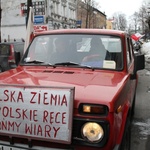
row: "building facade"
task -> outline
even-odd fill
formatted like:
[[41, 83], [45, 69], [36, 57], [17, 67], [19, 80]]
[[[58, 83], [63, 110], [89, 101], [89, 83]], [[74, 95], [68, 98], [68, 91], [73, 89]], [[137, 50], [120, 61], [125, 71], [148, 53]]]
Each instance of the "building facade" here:
[[[32, 0], [32, 4], [34, 9], [34, 26], [35, 30], [49, 30], [67, 28], [76, 28], [77, 0]], [[25, 39], [26, 35], [26, 30], [27, 10], [27, 0], [1, 0], [2, 15], [1, 18], [1, 35], [2, 43], [5, 39], [8, 41]]]
[[86, 4], [80, 0], [78, 1], [77, 16], [77, 27], [82, 28], [97, 28], [101, 29], [106, 28], [106, 15], [97, 9], [93, 7]]
[[[34, 9], [34, 31], [45, 30], [63, 29], [70, 28], [97, 28], [101, 29], [106, 28], [107, 25], [106, 20], [106, 15], [97, 9], [90, 6], [89, 5], [86, 9], [87, 5], [80, 0], [32, 0], [32, 4]], [[19, 41], [26, 38], [26, 32], [27, 10], [27, 0], [1, 0], [2, 15], [1, 18], [1, 41], [3, 42], [4, 40], [8, 41], [12, 41], [14, 40]]]
[[117, 29], [116, 25], [116, 21], [114, 17], [112, 19], [108, 19], [107, 22], [106, 29], [111, 29], [116, 30]]

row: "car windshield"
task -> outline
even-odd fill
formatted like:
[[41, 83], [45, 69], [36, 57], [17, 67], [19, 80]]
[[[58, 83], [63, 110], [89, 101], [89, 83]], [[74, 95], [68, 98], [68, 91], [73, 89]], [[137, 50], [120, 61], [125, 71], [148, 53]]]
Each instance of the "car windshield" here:
[[119, 37], [110, 35], [111, 36], [107, 35], [75, 34], [57, 34], [53, 35], [41, 35], [34, 38], [34, 39], [27, 50], [21, 62], [21, 65], [44, 65], [57, 66], [78, 67], [86, 67], [98, 69], [107, 69], [120, 70], [123, 68], [123, 64], [122, 60], [123, 60], [121, 39]]

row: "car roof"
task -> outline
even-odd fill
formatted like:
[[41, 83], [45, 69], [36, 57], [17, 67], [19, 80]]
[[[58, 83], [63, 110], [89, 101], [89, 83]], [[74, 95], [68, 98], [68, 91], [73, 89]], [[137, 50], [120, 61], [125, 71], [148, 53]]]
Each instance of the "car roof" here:
[[24, 44], [24, 42], [4, 42], [0, 43], [0, 45], [4, 44], [8, 45], [12, 44], [16, 45], [17, 44]]
[[51, 34], [72, 34], [70, 33], [77, 34], [100, 34], [109, 35], [113, 35], [120, 36], [124, 34], [128, 34], [124, 31], [117, 30], [105, 29], [85, 29], [81, 28], [83, 29], [63, 29], [51, 30], [39, 32], [35, 33], [35, 37], [36, 35]]

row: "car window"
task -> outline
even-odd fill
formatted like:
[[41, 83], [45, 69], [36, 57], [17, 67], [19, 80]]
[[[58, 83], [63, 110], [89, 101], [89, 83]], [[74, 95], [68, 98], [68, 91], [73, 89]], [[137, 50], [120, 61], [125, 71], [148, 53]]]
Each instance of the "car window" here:
[[0, 44], [0, 55], [9, 55], [10, 53], [10, 46], [5, 44]]
[[21, 57], [23, 55], [24, 47], [24, 43], [23, 42], [21, 43], [14, 44], [14, 48], [15, 52], [20, 52]]
[[18, 52], [22, 52], [24, 48], [24, 44], [23, 43], [21, 44], [14, 44], [15, 51]]
[[22, 63], [26, 63], [31, 62], [35, 60], [37, 60], [46, 64], [48, 63], [54, 65], [59, 63], [69, 62], [73, 62], [77, 64], [82, 67], [85, 66], [93, 67], [97, 69], [113, 69], [118, 70], [122, 69], [123, 65], [122, 60], [122, 52], [121, 41], [119, 37], [117, 37], [110, 35], [99, 35], [77, 34], [60, 34], [62, 35], [56, 34], [58, 35], [43, 35], [35, 37], [27, 51], [22, 61]]

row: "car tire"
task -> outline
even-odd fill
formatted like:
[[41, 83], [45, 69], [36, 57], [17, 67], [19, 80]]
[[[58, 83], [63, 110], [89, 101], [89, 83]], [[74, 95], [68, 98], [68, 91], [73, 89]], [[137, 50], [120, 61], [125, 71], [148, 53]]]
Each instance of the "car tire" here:
[[4, 71], [3, 70], [1, 66], [0, 67], [0, 73]]
[[120, 150], [130, 150], [131, 144], [131, 120], [129, 116], [130, 116], [129, 114], [128, 119], [126, 123], [125, 130], [122, 141], [121, 145], [119, 149]]
[[135, 92], [132, 105], [131, 112], [131, 120], [133, 118], [134, 114], [135, 106], [136, 94]]

